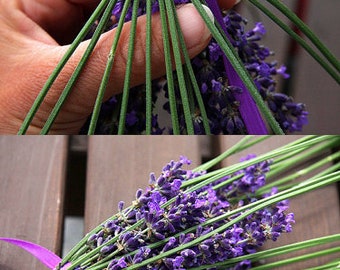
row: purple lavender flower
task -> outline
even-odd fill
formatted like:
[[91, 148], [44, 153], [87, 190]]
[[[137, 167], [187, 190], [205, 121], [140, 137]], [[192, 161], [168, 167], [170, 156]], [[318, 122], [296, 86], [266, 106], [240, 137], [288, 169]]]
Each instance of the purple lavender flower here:
[[[246, 68], [251, 75], [260, 94], [274, 115], [284, 132], [289, 133], [300, 131], [308, 122], [307, 118], [308, 114], [304, 104], [294, 102], [292, 98], [276, 91], [276, 75], [281, 75], [284, 79], [289, 77], [284, 66], [278, 67], [276, 62], [265, 61], [272, 53], [269, 49], [259, 44], [266, 31], [264, 26], [261, 22], [257, 23], [254, 28], [248, 31], [244, 28], [247, 22], [238, 12], [230, 11], [224, 18], [224, 22], [233, 46], [237, 51]], [[247, 130], [239, 111], [240, 103], [234, 98], [242, 89], [229, 84], [223, 61], [223, 51], [213, 38], [206, 49], [191, 61], [202, 95], [212, 134], [246, 134]], [[146, 122], [145, 85], [132, 88], [128, 104], [125, 127], [125, 134], [142, 134], [145, 130]], [[117, 96], [103, 104], [96, 133], [100, 134], [117, 133], [119, 120], [120, 96]], [[194, 108], [192, 116], [195, 134], [205, 134], [202, 116], [197, 103], [193, 101]], [[153, 110], [158, 99], [159, 92], [164, 90], [164, 96], [168, 99], [167, 84], [164, 78], [153, 81]], [[181, 133], [186, 134], [186, 127], [183, 108], [180, 97], [178, 84], [175, 80], [175, 87], [178, 113]], [[115, 27], [118, 20], [121, 16], [124, 1], [119, 0], [112, 11], [114, 21], [110, 28]], [[152, 119], [152, 134], [162, 134], [166, 128], [159, 126], [157, 114], [153, 114]], [[139, 1], [138, 15], [146, 14], [146, 1]], [[158, 12], [159, 8], [157, 0], [152, 2], [152, 12]], [[124, 21], [131, 21], [132, 7], [130, 7]], [[189, 0], [173, 0], [176, 5], [192, 2]], [[170, 112], [169, 102], [166, 102], [163, 107], [165, 111]], [[85, 133], [88, 123], [82, 129], [81, 133]], [[168, 128], [171, 134], [172, 129]]]
[[[246, 20], [232, 10], [224, 19], [225, 24], [232, 43], [237, 51], [246, 68], [252, 76], [261, 96], [266, 102], [284, 131], [290, 133], [296, 131], [301, 131], [303, 125], [307, 124], [307, 113], [303, 104], [297, 104], [288, 96], [275, 92], [276, 83], [274, 76], [279, 74], [284, 78], [290, 77], [285, 72], [284, 65], [276, 69], [276, 62], [266, 62], [266, 58], [272, 54], [269, 49], [258, 44], [262, 37], [265, 33], [265, 29], [262, 23], [257, 23], [255, 27], [250, 31], [246, 31], [244, 27]], [[228, 74], [225, 74], [223, 59], [223, 55], [216, 41], [212, 40], [207, 49], [196, 58], [192, 62], [198, 82], [201, 86], [201, 90], [210, 122], [212, 133], [237, 134], [242, 134], [246, 133], [244, 124], [238, 110], [239, 105], [234, 98], [234, 93], [243, 90], [235, 89], [227, 83]], [[201, 124], [201, 130], [203, 133], [203, 125]], [[275, 98], [277, 94], [281, 99]]]
[[[265, 175], [269, 170], [270, 161], [265, 161], [255, 164], [235, 173], [234, 176], [241, 175], [239, 179], [223, 187], [216, 189], [216, 185], [230, 178], [231, 176], [225, 177], [195, 191], [188, 192], [182, 185], [186, 181], [201, 175], [206, 172], [194, 172], [183, 169], [183, 165], [191, 163], [187, 158], [181, 157], [180, 162], [170, 161], [163, 169], [158, 179], [153, 173], [150, 177], [150, 186], [145, 191], [138, 190], [132, 208], [123, 209], [124, 204], [120, 202], [118, 208], [120, 213], [113, 219], [108, 221], [102, 225], [102, 230], [88, 237], [87, 246], [89, 251], [101, 245], [99, 261], [111, 254], [115, 254], [108, 267], [109, 270], [118, 269], [123, 269], [131, 264], [137, 264], [157, 255], [188, 243], [224, 225], [237, 216], [222, 219], [206, 226], [205, 221], [225, 214], [240, 206], [260, 199], [255, 196], [255, 190], [264, 185]], [[155, 269], [186, 269], [206, 265], [210, 265], [236, 257], [256, 252], [263, 243], [268, 240], [276, 240], [281, 234], [292, 230], [291, 224], [294, 223], [294, 214], [284, 214], [288, 207], [288, 201], [286, 200], [248, 215], [247, 217], [224, 230], [201, 242], [141, 268], [142, 270]], [[229, 269], [249, 269], [251, 265], [250, 261], [243, 261]], [[154, 243], [164, 239], [168, 240], [158, 247], [150, 247]], [[135, 229], [126, 231], [133, 224], [139, 222], [139, 226]], [[267, 197], [276, 193], [277, 189], [273, 188], [271, 192], [262, 196]], [[115, 237], [119, 237], [116, 242], [102, 246]], [[241, 201], [234, 198], [244, 195], [248, 195]], [[242, 160], [248, 160], [256, 156], [250, 155]], [[194, 225], [196, 229], [189, 231]]]

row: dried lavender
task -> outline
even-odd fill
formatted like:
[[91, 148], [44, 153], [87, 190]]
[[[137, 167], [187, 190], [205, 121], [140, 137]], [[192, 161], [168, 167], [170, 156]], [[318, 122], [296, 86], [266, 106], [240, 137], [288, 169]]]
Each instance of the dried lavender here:
[[[232, 44], [237, 51], [246, 68], [251, 75], [262, 97], [285, 133], [291, 133], [297, 131], [301, 131], [303, 126], [308, 122], [307, 117], [308, 113], [303, 103], [295, 103], [292, 98], [276, 91], [276, 83], [275, 76], [279, 74], [284, 78], [290, 77], [285, 72], [285, 66], [278, 67], [276, 62], [270, 62], [266, 59], [273, 54], [269, 49], [259, 44], [266, 31], [262, 23], [258, 23], [249, 32], [245, 28], [247, 20], [234, 11], [230, 11], [223, 19]], [[247, 134], [247, 128], [239, 112], [240, 103], [235, 97], [244, 90], [236, 86], [230, 85], [223, 61], [224, 53], [213, 38], [206, 50], [192, 60], [192, 64], [208, 116], [211, 133], [216, 134]], [[145, 132], [146, 115], [145, 94], [145, 85], [132, 88], [129, 99], [125, 129], [126, 134], [140, 134]], [[119, 120], [117, 110], [120, 106], [118, 96], [111, 99], [103, 105], [96, 132], [101, 134], [116, 133]], [[205, 134], [203, 119], [197, 103], [193, 101], [194, 111], [192, 118], [194, 125], [195, 134]], [[167, 85], [165, 78], [153, 81], [153, 110], [155, 111], [157, 96], [162, 90], [166, 99], [168, 98]], [[175, 73], [175, 89], [177, 97], [177, 110], [179, 114], [180, 132], [186, 134], [186, 127], [184, 114]], [[166, 129], [171, 133], [171, 127], [160, 127], [158, 116], [155, 112], [152, 121], [152, 134], [162, 134]], [[124, 1], [118, 1], [113, 11], [113, 17], [116, 21], [120, 18]], [[146, 14], [146, 1], [140, 1], [138, 15]], [[153, 13], [159, 10], [158, 1], [153, 1], [152, 6]], [[131, 21], [132, 9], [131, 7], [124, 21]], [[174, 4], [182, 4], [190, 2], [189, 0], [174, 0]], [[164, 110], [170, 112], [169, 101], [163, 105]], [[85, 125], [82, 132], [88, 129]]]
[[[188, 159], [181, 157], [180, 161], [176, 162], [172, 161], [164, 167], [160, 176], [156, 178], [154, 174], [150, 174], [150, 185], [145, 191], [138, 190], [132, 207], [124, 209], [124, 202], [118, 204], [119, 213], [116, 218], [106, 221], [98, 232], [88, 237], [86, 245], [88, 252], [106, 243], [110, 243], [100, 249], [97, 263], [110, 257], [110, 261], [107, 269], [114, 270], [124, 269], [130, 265], [135, 265], [160, 254], [188, 243], [222, 226], [242, 213], [210, 223], [208, 221], [226, 214], [233, 209], [257, 200], [256, 191], [265, 184], [265, 174], [269, 171], [270, 161], [265, 161], [255, 164], [197, 190], [188, 192], [188, 188], [182, 186], [189, 180], [205, 174], [205, 171], [195, 172], [183, 169], [183, 164], [191, 164]], [[186, 269], [206, 265], [210, 265], [233, 258], [256, 252], [265, 241], [270, 239], [275, 241], [282, 233], [291, 231], [291, 225], [294, 221], [293, 213], [285, 214], [288, 207], [288, 201], [283, 201], [272, 206], [268, 207], [249, 215], [244, 219], [222, 232], [217, 233], [208, 239], [160, 260], [137, 269]], [[247, 260], [239, 263], [231, 269], [247, 269], [251, 268], [251, 262]], [[234, 176], [239, 176], [237, 180], [219, 188], [215, 187], [232, 178]], [[137, 222], [141, 224], [132, 230], [128, 229]], [[271, 196], [277, 192], [274, 188], [271, 193], [262, 196]], [[85, 270], [88, 266], [74, 268]], [[108, 242], [116, 237], [118, 239], [112, 243]], [[248, 160], [256, 156], [249, 156], [244, 160]], [[240, 201], [239, 196], [246, 196]]]

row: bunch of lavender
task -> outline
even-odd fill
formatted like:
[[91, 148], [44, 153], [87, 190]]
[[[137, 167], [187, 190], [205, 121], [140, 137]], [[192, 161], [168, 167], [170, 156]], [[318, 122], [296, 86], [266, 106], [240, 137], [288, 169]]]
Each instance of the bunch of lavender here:
[[[183, 182], [203, 174], [204, 172], [193, 173], [182, 169], [183, 163], [189, 163], [185, 158], [178, 162], [172, 161], [164, 167], [161, 175], [157, 179], [152, 173], [150, 181], [150, 186], [146, 191], [138, 190], [133, 209], [123, 210], [123, 202], [119, 206], [119, 213], [116, 219], [107, 221], [99, 232], [90, 236], [87, 242], [89, 251], [109, 241], [119, 235], [116, 242], [100, 249], [99, 261], [109, 256], [114, 258], [109, 264], [108, 269], [123, 269], [129, 265], [133, 265], [195, 240], [211, 232], [224, 225], [237, 216], [211, 223], [210, 219], [217, 218], [246, 203], [256, 200], [255, 193], [258, 188], [263, 186], [265, 182], [265, 174], [270, 169], [268, 160], [254, 165], [236, 173], [243, 175], [240, 179], [227, 186], [218, 189], [214, 188], [218, 181], [195, 191], [189, 191], [185, 188], [181, 188]], [[155, 262], [139, 268], [140, 269], [185, 269], [223, 261], [228, 259], [255, 252], [268, 239], [276, 240], [282, 232], [291, 232], [291, 224], [294, 220], [292, 213], [285, 215], [284, 210], [288, 209], [288, 202], [284, 201], [250, 215], [230, 228], [217, 233], [195, 245]], [[247, 198], [236, 203], [228, 202], [238, 194], [246, 194]], [[141, 220], [140, 225], [131, 230], [127, 229]], [[150, 246], [160, 241], [164, 242], [151, 250]], [[249, 262], [241, 262], [243, 268]]]
[[[185, 269], [213, 264], [244, 255], [255, 253], [264, 242], [270, 239], [276, 241], [281, 234], [292, 230], [291, 224], [294, 220], [294, 215], [285, 213], [288, 207], [288, 200], [283, 201], [250, 214], [246, 218], [223, 230], [217, 230], [246, 211], [242, 211], [237, 214], [229, 215], [231, 211], [251, 202], [257, 202], [256, 191], [265, 184], [265, 174], [269, 171], [270, 161], [264, 161], [247, 167], [227, 177], [220, 179], [198, 189], [192, 190], [182, 184], [192, 179], [205, 175], [204, 171], [193, 172], [182, 168], [184, 164], [190, 164], [190, 161], [183, 157], [177, 162], [172, 161], [163, 168], [161, 175], [157, 178], [151, 173], [149, 189], [137, 191], [136, 199], [129, 208], [123, 209], [124, 202], [118, 204], [119, 213], [114, 218], [107, 221], [102, 225], [99, 231], [88, 236], [86, 243], [86, 253], [99, 248], [96, 260], [84, 266], [78, 266], [74, 269], [90, 269], [103, 261], [107, 261], [107, 269], [112, 270], [124, 269], [129, 266], [137, 265], [169, 251], [173, 254], [139, 267], [137, 269]], [[251, 265], [250, 261], [242, 261], [232, 269], [248, 269]], [[216, 186], [229, 181], [232, 177], [238, 177], [236, 181], [218, 187]], [[272, 193], [261, 195], [265, 197], [272, 195], [277, 192], [273, 189]], [[249, 156], [244, 160], [249, 160], [256, 156]], [[193, 243], [187, 249], [183, 245]], [[243, 200], [237, 198], [246, 195]], [[173, 252], [177, 248], [181, 249], [177, 252]]]
[[[172, 161], [164, 167], [158, 178], [151, 172], [148, 189], [136, 191], [136, 199], [125, 209], [123, 201], [118, 204], [118, 213], [105, 221], [85, 236], [65, 257], [56, 269], [80, 269], [96, 270], [101, 269], [248, 269], [261, 269], [257, 264], [261, 259], [316, 245], [340, 240], [340, 234], [267, 250], [259, 251], [260, 247], [268, 240], [276, 241], [284, 232], [291, 232], [295, 214], [288, 212], [288, 199], [340, 180], [339, 162], [299, 183], [291, 183], [294, 179], [311, 173], [330, 162], [336, 162], [340, 157], [339, 151], [323, 156], [326, 151], [340, 146], [339, 136], [309, 136], [259, 156], [249, 155], [238, 163], [224, 168], [211, 170], [211, 168], [230, 155], [249, 147], [266, 138], [262, 137], [254, 139], [246, 137], [219, 156], [192, 170], [184, 169], [184, 165], [189, 165], [190, 161], [182, 156], [178, 162]], [[295, 166], [303, 164], [312, 158], [315, 163], [300, 170], [294, 171]], [[288, 171], [289, 175], [274, 181], [274, 177]], [[339, 248], [325, 250], [324, 252], [338, 252]], [[268, 177], [272, 181], [266, 184]]]
[[[303, 104], [293, 102], [292, 98], [276, 91], [276, 74], [287, 77], [284, 66], [280, 67], [266, 58], [272, 53], [259, 43], [264, 33], [264, 27], [259, 22], [252, 30], [246, 30], [244, 26], [246, 20], [234, 12], [225, 13], [223, 17], [216, 0], [175, 0], [171, 1], [159, 0], [102, 0], [90, 18], [48, 80], [38, 96], [22, 125], [18, 134], [25, 133], [52, 85], [82, 40], [91, 37], [88, 48], [78, 66], [54, 107], [41, 132], [47, 134], [81, 73], [102, 33], [112, 27], [117, 28], [105, 70], [91, 117], [81, 132], [94, 133], [162, 134], [166, 129], [175, 134], [267, 134], [271, 132], [281, 134], [300, 131], [307, 122], [307, 112]], [[247, 1], [269, 17], [302, 46], [336, 81], [340, 83], [340, 63], [310, 29], [290, 10], [281, 1], [269, 0], [265, 2], [287, 17], [315, 45], [315, 49], [292, 30], [258, 0]], [[200, 14], [212, 34], [213, 39], [205, 51], [191, 61], [189, 57], [176, 13], [176, 5], [192, 3]], [[122, 95], [114, 97], [103, 105], [103, 100], [113, 64], [115, 60], [115, 54], [124, 23], [131, 20], [131, 30], [126, 67], [126, 74]], [[130, 90], [130, 79], [135, 42], [137, 17], [146, 13], [146, 83]], [[151, 15], [156, 12], [160, 12], [166, 69], [166, 77], [152, 82], [151, 48], [152, 40]], [[156, 108], [157, 94], [161, 89], [165, 90], [165, 95], [168, 100], [164, 107], [171, 115], [171, 127], [162, 127], [158, 122], [159, 112]], [[213, 14], [209, 14], [203, 6], [208, 6]]]
[[[290, 76], [285, 73], [286, 69], [285, 66], [277, 67], [277, 62], [270, 62], [266, 59], [273, 53], [267, 48], [259, 43], [266, 31], [262, 23], [257, 23], [255, 27], [249, 31], [245, 31], [244, 24], [248, 23], [241, 15], [231, 10], [224, 18], [224, 22], [233, 46], [234, 46], [246, 68], [251, 75], [261, 96], [268, 106], [285, 133], [289, 133], [302, 130], [303, 125], [307, 124], [307, 112], [304, 104], [293, 102], [292, 98], [282, 93], [277, 93], [275, 75], [280, 74], [285, 79]], [[239, 111], [240, 103], [236, 98], [236, 96], [246, 90], [234, 85], [229, 84], [223, 60], [224, 55], [218, 43], [213, 39], [207, 49], [203, 53], [193, 60], [193, 65], [207, 109], [212, 133], [237, 134], [242, 134], [247, 132], [245, 124]], [[203, 126], [199, 120], [197, 121], [199, 133], [203, 133]]]
[[[254, 81], [261, 96], [267, 104], [283, 131], [289, 133], [302, 130], [303, 125], [307, 124], [307, 112], [303, 103], [293, 103], [293, 99], [282, 93], [277, 93], [275, 75], [280, 74], [285, 78], [290, 77], [285, 72], [285, 66], [278, 67], [276, 62], [265, 61], [272, 53], [269, 49], [259, 44], [265, 32], [264, 26], [259, 22], [251, 31], [246, 31], [244, 25], [248, 21], [233, 10], [225, 15], [223, 20], [231, 42]], [[244, 100], [239, 100], [236, 96], [247, 90], [229, 83], [228, 77], [233, 75], [227, 73], [224, 63], [224, 53], [216, 40], [213, 38], [205, 50], [191, 61], [196, 80], [200, 89], [210, 128], [211, 134], [246, 134], [249, 123], [244, 123], [238, 107], [247, 105]], [[126, 134], [138, 134], [146, 132], [146, 101], [145, 96], [146, 86], [142, 85], [131, 89], [132, 94], [129, 98], [126, 116], [125, 130]], [[115, 111], [117, 107], [117, 97], [114, 97], [102, 105], [101, 111], [96, 130], [98, 134], [117, 133], [119, 120], [119, 116]], [[176, 108], [179, 116], [180, 133], [187, 134], [186, 122], [184, 112], [184, 105], [181, 101], [181, 96], [176, 74], [174, 71], [175, 96], [177, 101]], [[206, 134], [204, 123], [199, 105], [196, 100], [192, 100], [192, 110], [191, 120], [194, 124], [194, 134]], [[169, 98], [167, 78], [154, 80], [152, 89], [153, 97], [153, 109], [161, 107], [155, 105], [157, 98], [156, 94], [162, 89], [165, 93], [165, 99]], [[151, 127], [151, 134], [161, 134], [166, 128], [161, 128], [157, 120], [157, 113], [153, 112]], [[123, 6], [123, 1], [119, 1], [112, 13], [116, 21], [121, 17]], [[146, 14], [146, 1], [140, 1], [138, 9], [138, 16]], [[125, 17], [125, 21], [130, 21], [132, 17], [132, 3]], [[159, 12], [159, 5], [157, 0], [152, 3], [152, 12]], [[162, 106], [171, 115], [170, 100]], [[191, 2], [188, 0], [184, 1], [174, 0], [175, 5]], [[82, 130], [88, 130], [88, 123]], [[168, 127], [167, 129], [172, 133], [172, 128]]]

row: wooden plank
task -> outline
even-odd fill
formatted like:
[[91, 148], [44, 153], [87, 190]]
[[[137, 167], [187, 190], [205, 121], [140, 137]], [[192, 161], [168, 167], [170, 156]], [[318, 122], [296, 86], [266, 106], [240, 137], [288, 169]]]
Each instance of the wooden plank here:
[[[57, 253], [60, 252], [63, 206], [63, 196], [67, 147], [67, 137], [63, 136], [57, 136], [45, 137], [37, 136], [31, 137], [1, 136], [0, 141], [0, 222], [1, 220], [0, 233], [0, 237], [10, 237], [24, 239], [41, 245]], [[47, 269], [43, 265], [26, 252], [18, 248], [6, 243], [0, 242], [0, 269], [5, 270], [28, 269], [43, 270]]]
[[[303, 195], [290, 200], [290, 212], [294, 212], [296, 222], [293, 226], [293, 233], [283, 234], [277, 242], [269, 242], [264, 248], [276, 247], [317, 237], [325, 236], [330, 234], [339, 233], [340, 229], [340, 211], [338, 193], [336, 185], [331, 185]], [[224, 166], [238, 162], [241, 156], [245, 156], [249, 153], [261, 154], [295, 140], [301, 136], [273, 136], [273, 137], [255, 146], [250, 150], [246, 150], [228, 159], [224, 162]], [[322, 264], [327, 262], [335, 256], [325, 256], [294, 265], [294, 269], [302, 269]], [[220, 138], [220, 146], [222, 151], [233, 145], [241, 138], [237, 136], [225, 136]], [[278, 268], [284, 270], [293, 269], [292, 266]], [[296, 252], [295, 255], [300, 255], [307, 252]], [[291, 255], [281, 258], [289, 258], [293, 255]], [[314, 250], [318, 249], [310, 249], [309, 251]]]
[[192, 160], [193, 165], [199, 164], [201, 159], [199, 147], [198, 137], [184, 136], [117, 136], [113, 137], [97, 136], [89, 138], [88, 167], [85, 218], [85, 230], [86, 232], [113, 214], [117, 212], [117, 205], [119, 201], [125, 201], [128, 206], [135, 197], [135, 193], [138, 188], [144, 189], [148, 185], [150, 172], [155, 172], [157, 176], [165, 164], [172, 160], [178, 160], [181, 155], [185, 155]]

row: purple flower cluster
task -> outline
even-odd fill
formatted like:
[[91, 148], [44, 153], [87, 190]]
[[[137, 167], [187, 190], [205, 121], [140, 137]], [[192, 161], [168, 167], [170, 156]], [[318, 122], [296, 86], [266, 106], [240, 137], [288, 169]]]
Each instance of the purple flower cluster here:
[[[231, 42], [237, 51], [246, 68], [252, 76], [260, 94], [285, 133], [291, 133], [297, 131], [301, 131], [303, 126], [308, 122], [307, 117], [308, 113], [303, 103], [295, 103], [292, 98], [276, 91], [276, 83], [275, 76], [279, 74], [284, 78], [290, 77], [285, 72], [285, 66], [277, 67], [277, 62], [270, 62], [266, 60], [271, 54], [270, 49], [258, 44], [265, 33], [265, 29], [262, 23], [257, 23], [253, 29], [246, 31], [245, 26], [247, 21], [239, 14], [231, 10], [223, 19]], [[202, 95], [212, 134], [247, 134], [246, 128], [239, 111], [240, 102], [234, 97], [242, 92], [240, 88], [229, 84], [223, 60], [223, 53], [216, 41], [212, 39], [208, 47], [199, 55], [192, 60], [192, 64]], [[145, 132], [146, 115], [145, 98], [145, 86], [141, 85], [131, 90], [126, 121], [125, 134], [140, 134]], [[119, 119], [120, 95], [104, 103], [96, 132], [99, 134], [116, 133]], [[203, 119], [197, 104], [193, 104], [192, 120], [194, 124], [195, 134], [204, 134]], [[157, 101], [157, 93], [164, 89], [165, 98], [168, 98], [166, 81], [162, 78], [154, 81], [153, 86], [153, 110]], [[182, 133], [186, 133], [185, 119], [177, 83], [175, 82], [180, 127]], [[124, 2], [119, 0], [112, 11], [114, 20], [110, 27], [115, 27], [117, 22], [121, 15]], [[162, 134], [166, 128], [161, 128], [158, 122], [158, 115], [154, 114], [152, 120], [152, 134]], [[139, 5], [138, 14], [142, 15], [146, 13], [146, 1], [140, 1]], [[152, 12], [157, 12], [159, 8], [157, 0], [152, 2]], [[130, 7], [124, 21], [131, 21], [132, 7]], [[190, 0], [173, 0], [175, 4], [182, 4], [190, 2]], [[169, 103], [165, 102], [163, 108], [170, 113]], [[82, 132], [87, 129], [87, 125], [85, 125]]]
[[[221, 227], [240, 214], [211, 223], [204, 223], [211, 219], [223, 215], [240, 206], [257, 200], [254, 193], [258, 188], [264, 185], [265, 174], [269, 169], [270, 162], [261, 162], [236, 173], [235, 175], [242, 175], [240, 179], [221, 188], [215, 189], [216, 184], [220, 184], [223, 179], [198, 190], [189, 192], [183, 187], [183, 183], [206, 173], [204, 172], [194, 172], [181, 168], [191, 162], [182, 156], [179, 162], [172, 161], [164, 167], [160, 176], [157, 179], [153, 173], [150, 177], [150, 185], [145, 191], [138, 190], [132, 207], [124, 209], [122, 201], [118, 206], [120, 212], [115, 218], [106, 222], [98, 233], [92, 235], [88, 238], [87, 245], [89, 251], [106, 243], [100, 250], [99, 260], [112, 256], [107, 270], [118, 270], [136, 264], [170, 250], [179, 247], [211, 232], [216, 229]], [[186, 269], [206, 265], [208, 269], [216, 269], [211, 265], [228, 259], [255, 252], [268, 239], [276, 240], [282, 232], [291, 232], [291, 223], [295, 221], [293, 214], [284, 214], [288, 207], [288, 202], [284, 201], [275, 205], [268, 207], [249, 215], [245, 219], [210, 237], [198, 243], [164, 258], [139, 268], [140, 269], [170, 269]], [[229, 269], [250, 269], [251, 261], [244, 261]], [[235, 200], [235, 195], [248, 194], [244, 200]], [[134, 224], [140, 224], [132, 229], [128, 229]], [[277, 191], [273, 190], [271, 194], [264, 195], [269, 196]], [[116, 241], [108, 242], [116, 237]]]
[[[146, 106], [145, 85], [140, 85], [142, 86], [135, 87], [131, 89], [131, 93], [129, 97], [126, 119], [125, 124], [125, 134], [140, 134], [145, 131], [146, 121]], [[118, 132], [119, 117], [121, 105], [121, 95], [111, 97], [107, 102], [102, 104], [95, 133], [98, 134], [117, 134]], [[152, 134], [155, 135], [162, 134], [166, 128], [160, 128], [158, 121], [158, 115], [153, 113], [152, 118]], [[80, 132], [82, 134], [86, 134], [90, 123], [90, 117], [82, 128]], [[154, 104], [156, 102], [157, 98], [156, 92], [154, 90], [152, 99]]]
[[[237, 51], [239, 56], [254, 80], [260, 94], [263, 99], [267, 103], [275, 118], [281, 126], [284, 132], [289, 133], [296, 131], [301, 131], [303, 125], [307, 124], [307, 112], [304, 105], [300, 103], [294, 103], [292, 98], [280, 93], [275, 92], [276, 84], [275, 75], [279, 74], [284, 78], [290, 77], [285, 72], [285, 66], [277, 67], [277, 62], [269, 62], [265, 60], [272, 54], [269, 49], [263, 46], [258, 43], [262, 38], [266, 31], [262, 23], [257, 23], [254, 28], [249, 31], [245, 31], [245, 24], [248, 22], [238, 13], [231, 11], [224, 18], [224, 22], [231, 42]], [[192, 61], [206, 106], [207, 111], [210, 121], [212, 133], [235, 134], [245, 133], [245, 126], [238, 110], [240, 105], [235, 98], [235, 94], [241, 93], [242, 89], [228, 84], [228, 74], [226, 74], [223, 58], [223, 53], [220, 47], [215, 40], [212, 40], [208, 48]], [[199, 129], [203, 132], [202, 124]]]

